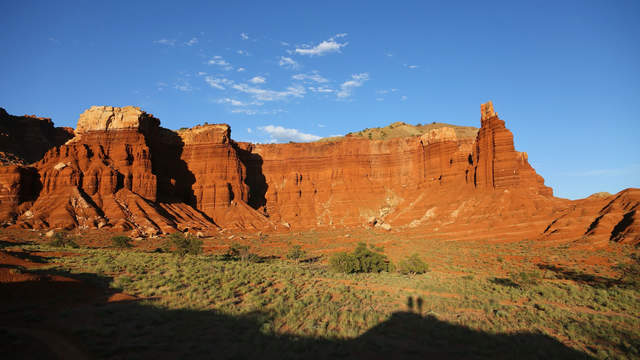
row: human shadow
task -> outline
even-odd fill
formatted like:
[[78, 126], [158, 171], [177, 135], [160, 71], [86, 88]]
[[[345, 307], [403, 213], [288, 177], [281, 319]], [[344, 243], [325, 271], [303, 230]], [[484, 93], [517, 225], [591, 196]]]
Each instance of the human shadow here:
[[598, 288], [610, 288], [617, 285], [621, 285], [620, 279], [611, 278], [595, 275], [582, 273], [555, 265], [541, 264], [536, 265], [539, 269], [553, 272], [558, 278], [568, 280]]
[[[64, 335], [69, 342], [79, 346], [94, 358], [117, 359], [243, 359], [257, 358], [262, 359], [425, 359], [591, 359], [589, 355], [568, 347], [553, 338], [543, 334], [526, 332], [503, 334], [490, 333], [408, 311], [394, 313], [387, 319], [354, 338], [336, 338], [296, 335], [274, 331], [274, 314], [264, 311], [233, 315], [211, 309], [169, 308], [160, 301], [141, 300], [110, 301], [119, 290], [108, 287], [110, 277], [93, 274], [71, 274], [62, 270], [38, 270], [41, 280], [0, 284], [0, 294], [9, 294], [0, 298], [0, 328], [32, 328]], [[17, 347], [10, 338], [0, 344], [0, 350], [11, 349], [10, 358], [29, 358], [17, 352], [29, 350], [29, 346]]]

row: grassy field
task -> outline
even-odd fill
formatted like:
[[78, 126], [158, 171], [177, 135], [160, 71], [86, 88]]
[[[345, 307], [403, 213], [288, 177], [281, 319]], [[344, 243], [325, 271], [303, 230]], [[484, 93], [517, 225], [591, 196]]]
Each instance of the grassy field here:
[[[632, 247], [616, 246], [599, 252], [574, 250], [570, 246], [542, 247], [527, 241], [506, 244], [479, 242], [442, 243], [423, 239], [418, 253], [430, 266], [431, 271], [420, 275], [402, 275], [398, 273], [344, 274], [329, 271], [326, 259], [335, 250], [322, 245], [321, 234], [302, 234], [297, 236], [285, 235], [259, 240], [276, 244], [300, 244], [308, 250], [305, 262], [285, 260], [286, 246], [258, 248], [258, 237], [245, 236], [246, 242], [259, 251], [262, 259], [259, 263], [231, 260], [219, 254], [177, 256], [173, 254], [128, 249], [124, 250], [84, 248], [66, 250], [67, 254], [49, 259], [48, 271], [58, 271], [107, 287], [109, 292], [135, 295], [138, 300], [91, 307], [71, 307], [60, 310], [55, 316], [69, 322], [72, 335], [87, 347], [87, 351], [104, 358], [148, 358], [173, 354], [207, 357], [213, 352], [223, 358], [239, 358], [259, 354], [269, 357], [346, 357], [377, 358], [431, 354], [443, 358], [636, 358], [640, 357], [640, 290], [621, 277], [616, 264], [629, 262], [628, 255], [638, 251]], [[56, 250], [45, 245], [21, 245], [26, 251], [43, 252]], [[388, 234], [368, 237], [373, 244], [389, 244]], [[223, 238], [205, 242], [205, 248], [222, 249]], [[394, 262], [405, 255], [400, 252], [391, 251]], [[348, 243], [342, 249], [355, 247]]]

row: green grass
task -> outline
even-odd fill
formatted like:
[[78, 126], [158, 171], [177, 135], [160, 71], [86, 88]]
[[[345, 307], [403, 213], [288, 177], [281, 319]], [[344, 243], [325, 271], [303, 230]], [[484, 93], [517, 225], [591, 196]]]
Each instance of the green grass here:
[[[560, 252], [547, 249], [533, 249], [531, 243], [484, 245], [455, 244], [450, 249], [436, 248], [420, 256], [430, 264], [435, 263], [429, 272], [409, 276], [396, 273], [359, 273], [347, 274], [330, 271], [325, 263], [298, 263], [277, 259], [266, 260], [259, 263], [229, 260], [229, 256], [211, 255], [193, 255], [177, 256], [173, 254], [101, 249], [70, 249], [83, 255], [58, 258], [56, 263], [72, 273], [90, 273], [111, 277], [111, 288], [141, 297], [154, 298], [144, 303], [150, 306], [171, 310], [214, 311], [225, 316], [244, 317], [259, 313], [260, 332], [264, 334], [314, 337], [330, 339], [349, 339], [357, 337], [390, 318], [394, 312], [408, 310], [490, 334], [542, 333], [553, 337], [568, 347], [579, 350], [597, 358], [637, 358], [640, 354], [640, 289], [626, 283], [604, 282], [592, 272], [584, 275], [577, 260], [573, 269], [537, 268], [528, 260], [534, 251], [538, 256], [565, 257]], [[480, 255], [489, 249], [493, 259], [483, 261]], [[78, 334], [90, 343], [91, 332]], [[112, 345], [96, 345], [104, 350]], [[314, 236], [307, 241], [316, 241]]]

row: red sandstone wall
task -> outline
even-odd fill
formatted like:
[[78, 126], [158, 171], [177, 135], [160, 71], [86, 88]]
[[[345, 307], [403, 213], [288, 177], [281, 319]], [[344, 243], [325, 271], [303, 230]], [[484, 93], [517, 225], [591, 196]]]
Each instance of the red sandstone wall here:
[[[81, 115], [75, 137], [66, 144], [51, 149], [33, 166], [14, 165], [0, 166], [0, 220], [6, 225], [36, 228], [106, 227], [146, 235], [179, 230], [213, 229], [217, 227], [266, 230], [277, 228], [307, 229], [317, 227], [358, 226], [380, 226], [384, 229], [419, 229], [446, 239], [493, 238], [556, 238], [558, 234], [618, 241], [638, 241], [637, 209], [640, 198], [638, 191], [629, 191], [613, 199], [594, 199], [577, 202], [554, 198], [542, 179], [528, 163], [526, 154], [515, 151], [513, 136], [488, 102], [481, 107], [481, 128], [475, 138], [458, 139], [453, 128], [442, 127], [418, 137], [397, 138], [384, 141], [350, 138], [337, 141], [296, 144], [249, 144], [232, 142], [228, 125], [205, 125], [177, 133], [159, 127], [159, 120], [135, 108], [93, 107]], [[580, 221], [568, 221], [581, 206]]]

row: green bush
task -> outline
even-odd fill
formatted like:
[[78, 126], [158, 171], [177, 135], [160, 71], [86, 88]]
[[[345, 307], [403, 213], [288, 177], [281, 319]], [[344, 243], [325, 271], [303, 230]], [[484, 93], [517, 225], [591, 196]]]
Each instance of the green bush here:
[[632, 262], [619, 264], [617, 268], [621, 273], [619, 281], [624, 286], [632, 288], [640, 288], [640, 256], [633, 254], [630, 257]]
[[165, 244], [165, 249], [174, 253], [178, 255], [183, 256], [188, 254], [193, 255], [197, 255], [202, 253], [202, 240], [199, 239], [190, 234], [184, 235], [186, 234], [180, 232], [176, 232], [169, 235]]
[[423, 274], [429, 270], [428, 265], [416, 254], [414, 254], [409, 257], [399, 262], [398, 267], [398, 271], [403, 274]]
[[365, 243], [359, 243], [353, 253], [348, 253], [342, 252], [336, 254], [329, 259], [329, 264], [331, 269], [336, 272], [351, 273], [364, 272], [368, 273], [372, 272], [391, 271], [393, 270], [393, 265], [388, 259], [386, 255], [372, 251]]
[[74, 240], [74, 239], [65, 232], [61, 231], [62, 232], [57, 232], [53, 235], [52, 239], [49, 243], [50, 246], [59, 247], [63, 247], [78, 248], [79, 246]]
[[306, 256], [306, 252], [302, 249], [300, 245], [293, 245], [289, 250], [286, 256], [286, 259], [299, 261], [300, 260]]
[[133, 246], [131, 242], [132, 242], [132, 239], [127, 236], [119, 235], [117, 236], [113, 236], [111, 239], [112, 246], [118, 248], [129, 248]]
[[258, 255], [250, 252], [250, 247], [247, 245], [242, 245], [238, 243], [234, 243], [230, 245], [230, 246], [226, 256], [227, 259], [235, 260], [239, 260], [245, 262], [259, 263], [262, 259]]
[[522, 287], [531, 286], [539, 284], [542, 278], [541, 272], [536, 271], [524, 272], [525, 271], [517, 273], [511, 273], [509, 276], [509, 280], [518, 285]]

